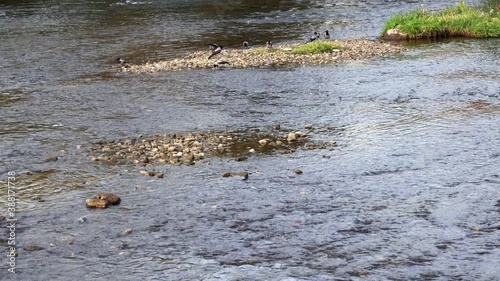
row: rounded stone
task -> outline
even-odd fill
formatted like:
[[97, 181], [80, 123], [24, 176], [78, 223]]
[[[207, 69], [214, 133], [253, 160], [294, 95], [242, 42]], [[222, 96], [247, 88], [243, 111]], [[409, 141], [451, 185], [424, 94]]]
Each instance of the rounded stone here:
[[112, 205], [116, 205], [120, 204], [121, 200], [117, 195], [109, 193], [99, 193], [96, 195], [96, 199], [98, 199], [105, 200], [108, 204]]
[[106, 200], [98, 199], [86, 199], [86, 206], [89, 208], [107, 208], [108, 206], [108, 204]]

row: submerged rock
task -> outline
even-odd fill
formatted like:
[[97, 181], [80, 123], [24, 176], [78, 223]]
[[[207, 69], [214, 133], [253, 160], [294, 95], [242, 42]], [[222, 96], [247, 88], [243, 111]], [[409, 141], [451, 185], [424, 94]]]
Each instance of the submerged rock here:
[[49, 155], [45, 157], [45, 161], [47, 162], [56, 161], [58, 160], [58, 156], [53, 155]]
[[226, 172], [221, 175], [224, 177], [240, 177], [244, 180], [248, 179], [249, 177], [249, 173], [246, 171], [241, 171], [243, 172], [238, 172], [234, 173], [230, 172]]
[[40, 246], [34, 245], [28, 245], [23, 247], [23, 249], [26, 251], [35, 251], [44, 250], [45, 248]]

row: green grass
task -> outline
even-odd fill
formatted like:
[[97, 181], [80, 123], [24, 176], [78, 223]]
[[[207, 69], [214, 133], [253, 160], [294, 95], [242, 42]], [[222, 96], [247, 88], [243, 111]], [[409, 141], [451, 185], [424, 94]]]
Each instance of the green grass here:
[[291, 46], [291, 50], [286, 51], [282, 49], [278, 48], [256, 48], [249, 51], [253, 54], [258, 54], [275, 53], [277, 52], [287, 54], [296, 54], [303, 55], [316, 54], [327, 53], [331, 52], [336, 49], [340, 50], [343, 48], [329, 41], [324, 41], [318, 40], [320, 41], [316, 41], [299, 45]]
[[341, 49], [341, 47], [333, 43], [333, 42], [317, 40], [317, 41], [312, 42], [300, 45], [290, 47], [293, 49], [289, 53], [296, 54], [300, 54], [304, 55], [311, 54], [315, 54], [328, 53], [332, 52], [337, 49]]
[[417, 10], [393, 16], [387, 20], [384, 26], [382, 34], [386, 31], [395, 27], [402, 32], [408, 34], [411, 39], [447, 37], [500, 37], [500, 12], [497, 8], [486, 12], [478, 7], [468, 6], [462, 1], [439, 12], [429, 12], [422, 6]]

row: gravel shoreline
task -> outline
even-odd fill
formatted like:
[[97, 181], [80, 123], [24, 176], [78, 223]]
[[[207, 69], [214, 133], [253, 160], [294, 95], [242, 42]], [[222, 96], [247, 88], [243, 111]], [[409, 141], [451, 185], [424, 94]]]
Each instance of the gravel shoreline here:
[[292, 46], [300, 44], [282, 45], [277, 45], [268, 51], [263, 51], [258, 48], [238, 49], [225, 49], [218, 55], [211, 59], [207, 59], [211, 51], [197, 51], [182, 58], [138, 65], [125, 65], [120, 68], [123, 72], [141, 73], [180, 70], [195, 69], [205, 69], [214, 68], [214, 64], [221, 62], [227, 62], [230, 64], [221, 64], [220, 67], [239, 68], [255, 68], [271, 66], [297, 65], [306, 64], [325, 64], [356, 60], [378, 56], [383, 56], [392, 53], [401, 52], [406, 49], [400, 46], [381, 41], [376, 41], [364, 39], [351, 39], [349, 40], [332, 40], [332, 42], [343, 48], [340, 50], [336, 50], [330, 53], [314, 54], [308, 55], [292, 54], [285, 51]]

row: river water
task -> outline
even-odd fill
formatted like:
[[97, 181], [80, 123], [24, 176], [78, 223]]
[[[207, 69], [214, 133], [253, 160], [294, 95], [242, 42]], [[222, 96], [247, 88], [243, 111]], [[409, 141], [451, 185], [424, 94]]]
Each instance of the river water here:
[[[302, 40], [316, 30], [330, 30], [334, 38], [376, 38], [389, 14], [415, 8], [422, 2], [427, 9], [441, 9], [450, 1], [266, 1], [262, 0], [84, 1], [0, 1], [0, 133], [1, 215], [7, 216], [7, 171], [16, 171], [17, 211], [16, 245], [18, 249], [15, 275], [7, 273], [7, 258], [2, 262], [0, 280], [439, 280], [500, 280], [500, 87], [500, 39], [479, 40], [461, 39], [411, 44], [405, 53], [335, 65], [214, 71], [202, 70], [133, 75], [118, 72], [114, 60], [120, 56], [135, 64], [177, 57], [215, 42], [230, 47], [238, 47], [244, 39], [257, 46], [268, 40], [279, 42]], [[275, 124], [292, 131], [313, 124], [313, 139], [338, 142], [337, 148], [325, 150], [300, 150], [293, 154], [252, 157], [242, 163], [219, 157], [193, 166], [156, 166], [166, 173], [164, 180], [141, 176], [136, 165], [107, 165], [89, 161], [89, 147], [93, 142], [167, 133], [268, 128]], [[117, 193], [122, 199], [121, 205], [103, 210], [86, 209], [83, 201], [101, 191]], [[250, 171], [249, 180], [220, 177], [224, 171]], [[22, 248], [31, 244], [44, 249], [30, 252]], [[58, 162], [45, 162], [47, 155], [58, 155]], [[9, 234], [4, 227], [1, 239], [5, 246]], [[305, 172], [299, 176], [292, 172], [296, 167]]]

